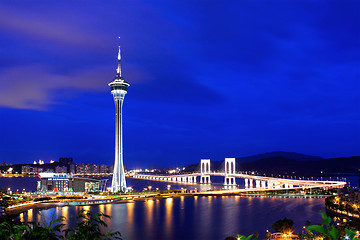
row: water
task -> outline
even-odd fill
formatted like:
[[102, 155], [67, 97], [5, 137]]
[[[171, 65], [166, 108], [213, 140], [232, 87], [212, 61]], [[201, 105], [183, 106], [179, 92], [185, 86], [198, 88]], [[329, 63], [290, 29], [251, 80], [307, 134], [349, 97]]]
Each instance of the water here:
[[[174, 240], [193, 239], [221, 240], [228, 236], [232, 236], [239, 233], [248, 235], [255, 232], [260, 232], [260, 237], [264, 237], [266, 230], [272, 231], [271, 226], [274, 222], [285, 217], [295, 221], [294, 230], [300, 233], [307, 220], [317, 224], [321, 221], [319, 211], [325, 208], [324, 199], [282, 198], [278, 198], [227, 196], [205, 196], [203, 197], [183, 197], [151, 200], [118, 204], [109, 204], [93, 206], [86, 206], [60, 207], [43, 210], [30, 210], [20, 215], [22, 221], [48, 222], [60, 216], [65, 216], [70, 224], [74, 224], [74, 217], [81, 209], [90, 210], [94, 212], [101, 212], [111, 216], [111, 220], [106, 220], [110, 231], [120, 231], [124, 239], [170, 239]], [[167, 188], [170, 184], [172, 189], [186, 188], [188, 189], [201, 188], [201, 185], [188, 185], [127, 178], [128, 186], [132, 186], [136, 191], [152, 185], [152, 189], [158, 188], [162, 190]], [[37, 177], [15, 177], [13, 178], [0, 178], [0, 187], [5, 189], [9, 187], [13, 190], [24, 188], [28, 191], [35, 191]], [[216, 177], [211, 180], [219, 184], [214, 187], [219, 188], [224, 178]], [[358, 177], [351, 177], [346, 180], [357, 185]], [[243, 181], [237, 178], [237, 183], [243, 186]]]
[[22, 221], [35, 221], [40, 222], [45, 219], [47, 221], [57, 218], [59, 216], [64, 216], [68, 219], [70, 224], [74, 224], [74, 216], [82, 209], [89, 210], [96, 212], [102, 212], [112, 217], [111, 220], [106, 220], [110, 231], [120, 231], [124, 239], [170, 239], [174, 240], [197, 239], [217, 240], [240, 233], [249, 235], [257, 231], [263, 236], [267, 230], [272, 231], [271, 226], [274, 222], [285, 217], [293, 219], [295, 223], [295, 230], [301, 231], [307, 219], [316, 224], [320, 222], [319, 210], [324, 210], [324, 199], [280, 198], [255, 198], [235, 196], [205, 196], [203, 197], [182, 197], [152, 200], [148, 200], [144, 202], [135, 202], [119, 204], [110, 204], [91, 206], [60, 207], [44, 210], [31, 210], [20, 215]]

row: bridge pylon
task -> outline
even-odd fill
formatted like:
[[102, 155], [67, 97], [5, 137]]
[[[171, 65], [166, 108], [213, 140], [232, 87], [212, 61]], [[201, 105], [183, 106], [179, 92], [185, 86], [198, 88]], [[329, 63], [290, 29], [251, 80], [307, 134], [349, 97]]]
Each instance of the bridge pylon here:
[[225, 158], [225, 174], [224, 185], [236, 185], [236, 181], [234, 176], [229, 176], [235, 174], [235, 168], [236, 164], [235, 162], [235, 158]]
[[201, 164], [200, 162], [201, 169], [200, 184], [211, 184], [210, 175], [210, 159], [201, 159]]

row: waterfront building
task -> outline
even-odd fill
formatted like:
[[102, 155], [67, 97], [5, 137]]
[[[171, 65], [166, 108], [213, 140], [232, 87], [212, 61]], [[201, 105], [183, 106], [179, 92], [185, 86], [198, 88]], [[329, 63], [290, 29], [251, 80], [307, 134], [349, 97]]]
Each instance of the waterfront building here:
[[62, 167], [58, 166], [56, 167], [55, 168], [55, 172], [58, 173], [67, 173], [67, 167], [65, 166]]
[[100, 166], [100, 171], [99, 169], [100, 174], [104, 174], [108, 173], [108, 169], [107, 165], [103, 164], [101, 165]]
[[91, 171], [92, 174], [98, 174], [99, 172], [99, 165], [95, 164], [92, 164]]
[[74, 173], [75, 175], [75, 165], [74, 164], [70, 164], [69, 168], [70, 166], [69, 173], [73, 175]]
[[112, 82], [108, 84], [111, 88], [111, 92], [113, 96], [116, 108], [116, 120], [115, 143], [115, 155], [114, 168], [112, 180], [111, 191], [113, 192], [117, 192], [121, 191], [126, 192], [127, 186], [126, 188], [126, 183], [124, 167], [123, 160], [123, 145], [122, 122], [122, 109], [123, 103], [127, 89], [129, 85], [122, 76], [121, 67], [121, 59], [120, 46], [119, 44], [118, 57], [118, 64], [116, 72], [116, 76]]
[[114, 165], [110, 165], [108, 168], [108, 172], [111, 173], [115, 172], [114, 171]]
[[76, 174], [84, 174], [85, 172], [85, 165], [87, 164], [83, 163], [76, 163], [75, 166], [76, 170]]
[[37, 190], [41, 192], [94, 192], [99, 191], [100, 187], [100, 180], [95, 179], [75, 177], [68, 174], [60, 173], [40, 173], [39, 175], [40, 179], [37, 183]]
[[21, 173], [24, 174], [30, 174], [31, 170], [30, 165], [24, 165], [22, 166], [21, 167]]
[[33, 167], [32, 167], [31, 171], [32, 169], [31, 173], [36, 174], [43, 172], [43, 168]]

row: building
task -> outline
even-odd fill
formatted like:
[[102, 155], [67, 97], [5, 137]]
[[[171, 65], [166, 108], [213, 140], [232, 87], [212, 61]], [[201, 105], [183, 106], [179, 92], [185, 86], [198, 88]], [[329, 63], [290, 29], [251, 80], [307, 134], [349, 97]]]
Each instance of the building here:
[[86, 164], [84, 163], [77, 163], [75, 164], [76, 174], [85, 174], [85, 168]]
[[116, 108], [116, 121], [115, 144], [115, 155], [114, 168], [112, 180], [111, 191], [113, 192], [117, 192], [121, 191], [125, 192], [127, 191], [125, 175], [123, 160], [123, 145], [122, 122], [122, 108], [124, 99], [127, 92], [129, 85], [122, 76], [121, 67], [121, 59], [120, 46], [119, 44], [118, 57], [118, 65], [117, 67], [116, 76], [112, 82], [108, 84], [111, 88], [111, 92], [113, 96]]
[[68, 174], [60, 173], [40, 173], [39, 176], [41, 180], [37, 182], [37, 190], [40, 192], [96, 192], [100, 190], [100, 180], [87, 178], [74, 177]]
[[74, 164], [70, 164], [69, 169], [70, 167], [69, 172], [69, 173], [73, 175], [73, 174], [77, 173], [75, 171], [75, 165]]
[[114, 171], [114, 165], [110, 165], [108, 169], [108, 171], [109, 173], [113, 173]]
[[55, 172], [58, 173], [67, 173], [67, 167], [65, 166], [62, 167], [58, 166], [56, 167], [55, 168]]
[[21, 167], [21, 173], [24, 174], [30, 174], [31, 170], [30, 165], [24, 165], [22, 166]]
[[107, 174], [108, 173], [108, 169], [107, 165], [103, 164], [101, 165], [100, 166], [99, 173], [102, 174]]

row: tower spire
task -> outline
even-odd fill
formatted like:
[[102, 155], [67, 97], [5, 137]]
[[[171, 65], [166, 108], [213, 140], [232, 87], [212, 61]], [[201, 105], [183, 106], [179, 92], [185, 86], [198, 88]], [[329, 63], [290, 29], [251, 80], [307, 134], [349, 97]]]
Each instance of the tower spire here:
[[120, 44], [120, 37], [118, 37], [119, 39], [119, 43], [118, 58], [118, 64], [116, 72], [117, 72], [117, 77], [120, 78], [121, 78], [121, 59]]

